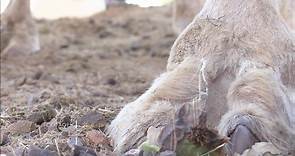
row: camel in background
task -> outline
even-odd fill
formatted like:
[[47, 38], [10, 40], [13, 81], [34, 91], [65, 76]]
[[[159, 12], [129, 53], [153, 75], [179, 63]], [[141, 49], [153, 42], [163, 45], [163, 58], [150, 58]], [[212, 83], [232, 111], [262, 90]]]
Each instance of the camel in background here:
[[36, 52], [40, 50], [40, 45], [39, 41], [38, 32], [33, 18], [31, 13], [30, 6], [30, 0], [11, 0], [8, 6], [5, 11], [1, 15], [1, 57], [5, 57], [9, 55], [13, 55], [16, 53], [32, 53]]

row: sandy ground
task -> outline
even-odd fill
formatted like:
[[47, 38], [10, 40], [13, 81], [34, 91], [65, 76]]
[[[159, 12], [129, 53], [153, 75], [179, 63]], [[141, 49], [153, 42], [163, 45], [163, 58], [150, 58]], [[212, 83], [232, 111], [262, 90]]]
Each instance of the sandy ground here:
[[176, 38], [171, 26], [171, 7], [151, 8], [145, 9], [132, 6], [116, 6], [105, 12], [93, 16], [89, 18], [79, 19], [38, 20], [37, 24], [39, 29], [42, 48], [41, 52], [26, 56], [21, 55], [1, 61], [1, 149], [1, 153], [17, 153], [32, 149], [32, 144], [54, 154], [73, 155], [73, 147], [77, 145], [91, 148], [99, 155], [111, 155], [112, 148], [107, 141], [99, 141], [91, 140], [91, 131], [103, 132], [105, 128], [124, 105], [134, 100], [146, 90], [151, 84], [153, 79], [160, 75], [164, 70], [171, 46]]

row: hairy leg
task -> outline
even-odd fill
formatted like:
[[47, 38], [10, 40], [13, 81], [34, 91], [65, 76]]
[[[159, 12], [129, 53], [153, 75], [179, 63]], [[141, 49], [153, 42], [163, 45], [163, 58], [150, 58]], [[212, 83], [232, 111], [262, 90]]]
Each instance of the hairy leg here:
[[143, 140], [146, 134], [147, 129], [151, 126], [157, 126], [164, 125], [170, 123], [175, 113], [175, 108], [186, 102], [190, 101], [194, 98], [199, 95], [200, 89], [199, 73], [201, 69], [199, 60], [193, 57], [189, 57], [183, 61], [180, 65], [173, 70], [163, 74], [154, 83], [149, 90], [140, 97], [135, 101], [126, 105], [118, 115], [112, 122], [108, 130], [109, 133], [114, 142], [115, 152], [121, 153], [126, 151], [133, 147], [138, 146]]
[[[290, 104], [290, 99], [287, 94], [286, 90], [280, 79], [280, 75], [271, 69], [251, 69], [243, 75], [238, 76], [237, 80], [233, 82], [229, 90], [227, 100], [228, 100], [229, 112], [224, 115], [218, 128], [221, 135], [223, 135], [231, 137], [231, 142], [228, 149], [231, 154], [236, 153], [241, 153], [246, 149], [252, 146], [256, 141], [267, 141], [272, 143], [278, 148], [286, 153], [290, 152], [294, 152], [295, 146], [295, 133], [292, 129], [289, 115], [286, 111], [286, 107]], [[235, 143], [239, 140], [238, 144]]]

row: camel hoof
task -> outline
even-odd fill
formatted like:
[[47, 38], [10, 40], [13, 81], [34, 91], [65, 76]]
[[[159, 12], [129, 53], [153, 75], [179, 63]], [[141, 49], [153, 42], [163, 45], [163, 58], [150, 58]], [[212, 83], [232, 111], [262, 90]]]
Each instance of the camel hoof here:
[[247, 126], [242, 125], [238, 125], [230, 135], [230, 142], [229, 147], [230, 155], [234, 155], [236, 153], [241, 154], [247, 149], [248, 149], [257, 142], [259, 142], [259, 140]]

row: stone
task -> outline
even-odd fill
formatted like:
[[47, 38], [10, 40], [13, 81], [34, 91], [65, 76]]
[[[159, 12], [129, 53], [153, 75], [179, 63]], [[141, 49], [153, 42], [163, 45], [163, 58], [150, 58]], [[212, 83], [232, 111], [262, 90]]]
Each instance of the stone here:
[[27, 120], [20, 120], [8, 126], [7, 131], [8, 132], [9, 132], [14, 135], [14, 134], [17, 135], [21, 134], [28, 133], [36, 129], [36, 125], [32, 122]]
[[32, 76], [32, 79], [37, 80], [38, 80], [42, 77], [43, 73], [41, 70], [36, 71]]
[[46, 107], [35, 110], [27, 116], [27, 120], [31, 121], [39, 125], [40, 125], [44, 122], [48, 122], [56, 116], [56, 111], [50, 107], [48, 106], [46, 106]]
[[93, 150], [87, 147], [83, 146], [77, 146], [75, 145], [72, 149], [72, 155], [75, 156], [97, 156], [96, 152]]
[[1, 129], [0, 131], [1, 132], [0, 135], [0, 145], [2, 146], [8, 143], [9, 142], [9, 138], [7, 134], [8, 133], [3, 133]]
[[90, 141], [92, 143], [95, 145], [104, 144], [109, 144], [109, 142], [106, 136], [103, 132], [96, 130], [93, 130], [86, 132], [86, 136]]
[[40, 149], [39, 147], [31, 145], [27, 148], [21, 147], [15, 149], [11, 152], [6, 154], [8, 155], [6, 156], [58, 156], [57, 152], [51, 151], [47, 149]]
[[50, 102], [50, 105], [57, 109], [62, 109], [60, 108], [68, 107], [73, 104], [76, 104], [75, 98], [74, 100], [72, 97], [64, 96], [56, 96], [58, 97], [53, 97]]
[[84, 115], [77, 120], [78, 125], [83, 126], [87, 125], [92, 127], [96, 129], [102, 128], [104, 127], [106, 123], [105, 118], [102, 114], [94, 111], [95, 112], [90, 112]]
[[117, 84], [117, 81], [113, 78], [108, 78], [105, 83], [106, 84], [113, 86]]
[[142, 155], [142, 151], [138, 149], [132, 149], [128, 151], [122, 156], [138, 156]]
[[15, 149], [11, 149], [13, 150], [5, 155], [7, 156], [24, 156], [26, 151], [25, 152], [25, 148], [21, 147], [19, 147]]
[[56, 152], [50, 151], [46, 149], [41, 149], [35, 146], [30, 146], [27, 150], [27, 156], [58, 156], [58, 154]]
[[20, 78], [15, 81], [15, 85], [17, 86], [21, 86], [25, 84], [27, 80], [28, 79], [24, 76]]
[[279, 150], [272, 144], [268, 142], [259, 142], [255, 144], [251, 147], [251, 148], [244, 151], [240, 156], [252, 156], [256, 155], [271, 156], [281, 156], [286, 155]]

